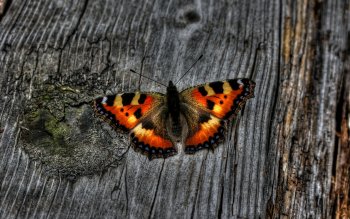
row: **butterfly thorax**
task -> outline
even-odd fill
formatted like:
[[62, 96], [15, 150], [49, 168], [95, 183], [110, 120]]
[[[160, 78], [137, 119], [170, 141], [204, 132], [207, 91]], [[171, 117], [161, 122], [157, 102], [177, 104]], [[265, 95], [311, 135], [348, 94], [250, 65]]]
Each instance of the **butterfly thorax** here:
[[180, 102], [179, 93], [176, 87], [171, 80], [170, 82], [169, 80], [169, 84], [167, 88], [167, 100], [168, 114], [170, 117], [170, 122], [172, 134], [175, 136], [180, 136], [181, 134], [182, 126], [181, 128], [180, 117]]

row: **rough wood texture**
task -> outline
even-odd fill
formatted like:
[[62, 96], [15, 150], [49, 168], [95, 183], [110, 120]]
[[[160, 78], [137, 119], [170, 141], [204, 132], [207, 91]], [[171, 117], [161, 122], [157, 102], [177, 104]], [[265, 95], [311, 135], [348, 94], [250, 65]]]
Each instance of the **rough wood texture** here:
[[[340, 0], [276, 1], [247, 0], [229, 1], [115, 1], [42, 0], [34, 1], [7, 0], [0, 16], [0, 81], [1, 85], [0, 114], [0, 163], [0, 218], [7, 218], [204, 218], [307, 218], [350, 217], [349, 194], [349, 106], [350, 32], [349, 1]], [[249, 102], [227, 133], [227, 141], [213, 152], [203, 151], [191, 156], [182, 153], [166, 160], [160, 159], [151, 161], [129, 148], [127, 136], [116, 134], [94, 116], [88, 103], [94, 98], [108, 93], [137, 90], [139, 78], [128, 71], [133, 68], [163, 83], [178, 79], [201, 53], [205, 56], [180, 83], [180, 89], [203, 82], [239, 77], [249, 77], [256, 82], [256, 97]], [[143, 78], [140, 89], [164, 92], [164, 88]]]

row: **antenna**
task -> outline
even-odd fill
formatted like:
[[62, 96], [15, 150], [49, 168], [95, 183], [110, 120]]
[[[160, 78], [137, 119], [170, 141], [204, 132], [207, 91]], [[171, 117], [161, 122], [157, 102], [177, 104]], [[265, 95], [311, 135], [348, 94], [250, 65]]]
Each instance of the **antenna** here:
[[132, 69], [130, 69], [131, 72], [137, 74], [141, 76], [139, 77], [144, 77], [160, 85], [167, 87], [168, 86], [151, 78], [143, 75], [139, 73]]
[[139, 84], [138, 89], [140, 92], [141, 88], [141, 81], [142, 77], [143, 69], [144, 62], [146, 58], [146, 56], [143, 56], [141, 63], [140, 75], [139, 80]]
[[199, 57], [191, 66], [180, 78], [175, 84], [175, 85], [189, 72], [192, 68], [203, 56], [204, 55], [200, 55]]

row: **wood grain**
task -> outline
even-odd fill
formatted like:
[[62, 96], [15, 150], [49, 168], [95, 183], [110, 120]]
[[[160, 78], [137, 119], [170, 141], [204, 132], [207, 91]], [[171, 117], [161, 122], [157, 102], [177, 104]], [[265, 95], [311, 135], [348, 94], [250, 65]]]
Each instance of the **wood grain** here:
[[[0, 218], [281, 218], [310, 218], [349, 217], [349, 159], [349, 83], [350, 19], [349, 0], [266, 1], [251, 0], [223, 1], [130, 1], [24, 0], [9, 0], [0, 20], [0, 129]], [[163, 83], [178, 79], [202, 53], [204, 57], [179, 84], [179, 90], [205, 82], [246, 76], [256, 82], [255, 98], [248, 101], [244, 109], [228, 129], [226, 141], [213, 152], [201, 151], [192, 156], [183, 153], [167, 159], [150, 160], [129, 148], [127, 135], [115, 133], [105, 124], [95, 117], [89, 104], [93, 99], [106, 94], [138, 90], [139, 75], [129, 73], [131, 68]], [[144, 91], [165, 92], [165, 88], [142, 77], [140, 87]]]

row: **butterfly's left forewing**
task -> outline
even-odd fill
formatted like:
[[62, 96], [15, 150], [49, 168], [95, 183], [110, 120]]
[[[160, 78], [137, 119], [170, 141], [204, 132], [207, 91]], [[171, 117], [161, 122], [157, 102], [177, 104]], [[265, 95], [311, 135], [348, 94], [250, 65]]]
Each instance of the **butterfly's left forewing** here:
[[255, 83], [248, 79], [232, 79], [232, 80], [212, 82], [187, 89], [181, 92], [182, 107], [183, 113], [187, 121], [188, 129], [188, 135], [185, 141], [185, 153], [194, 153], [199, 150], [205, 148], [213, 148], [218, 142], [222, 141], [224, 137], [225, 123], [224, 121], [233, 117], [237, 114], [246, 101], [248, 99], [254, 97], [254, 91]]
[[130, 133], [132, 143], [135, 149], [145, 154], [150, 158], [161, 157], [168, 157], [176, 154], [176, 150], [166, 130], [161, 127], [165, 126], [165, 110], [164, 106], [165, 96], [159, 93], [146, 93], [137, 92], [133, 93], [125, 93], [98, 98], [93, 102], [93, 106], [97, 115], [107, 122], [117, 131], [122, 130]]

